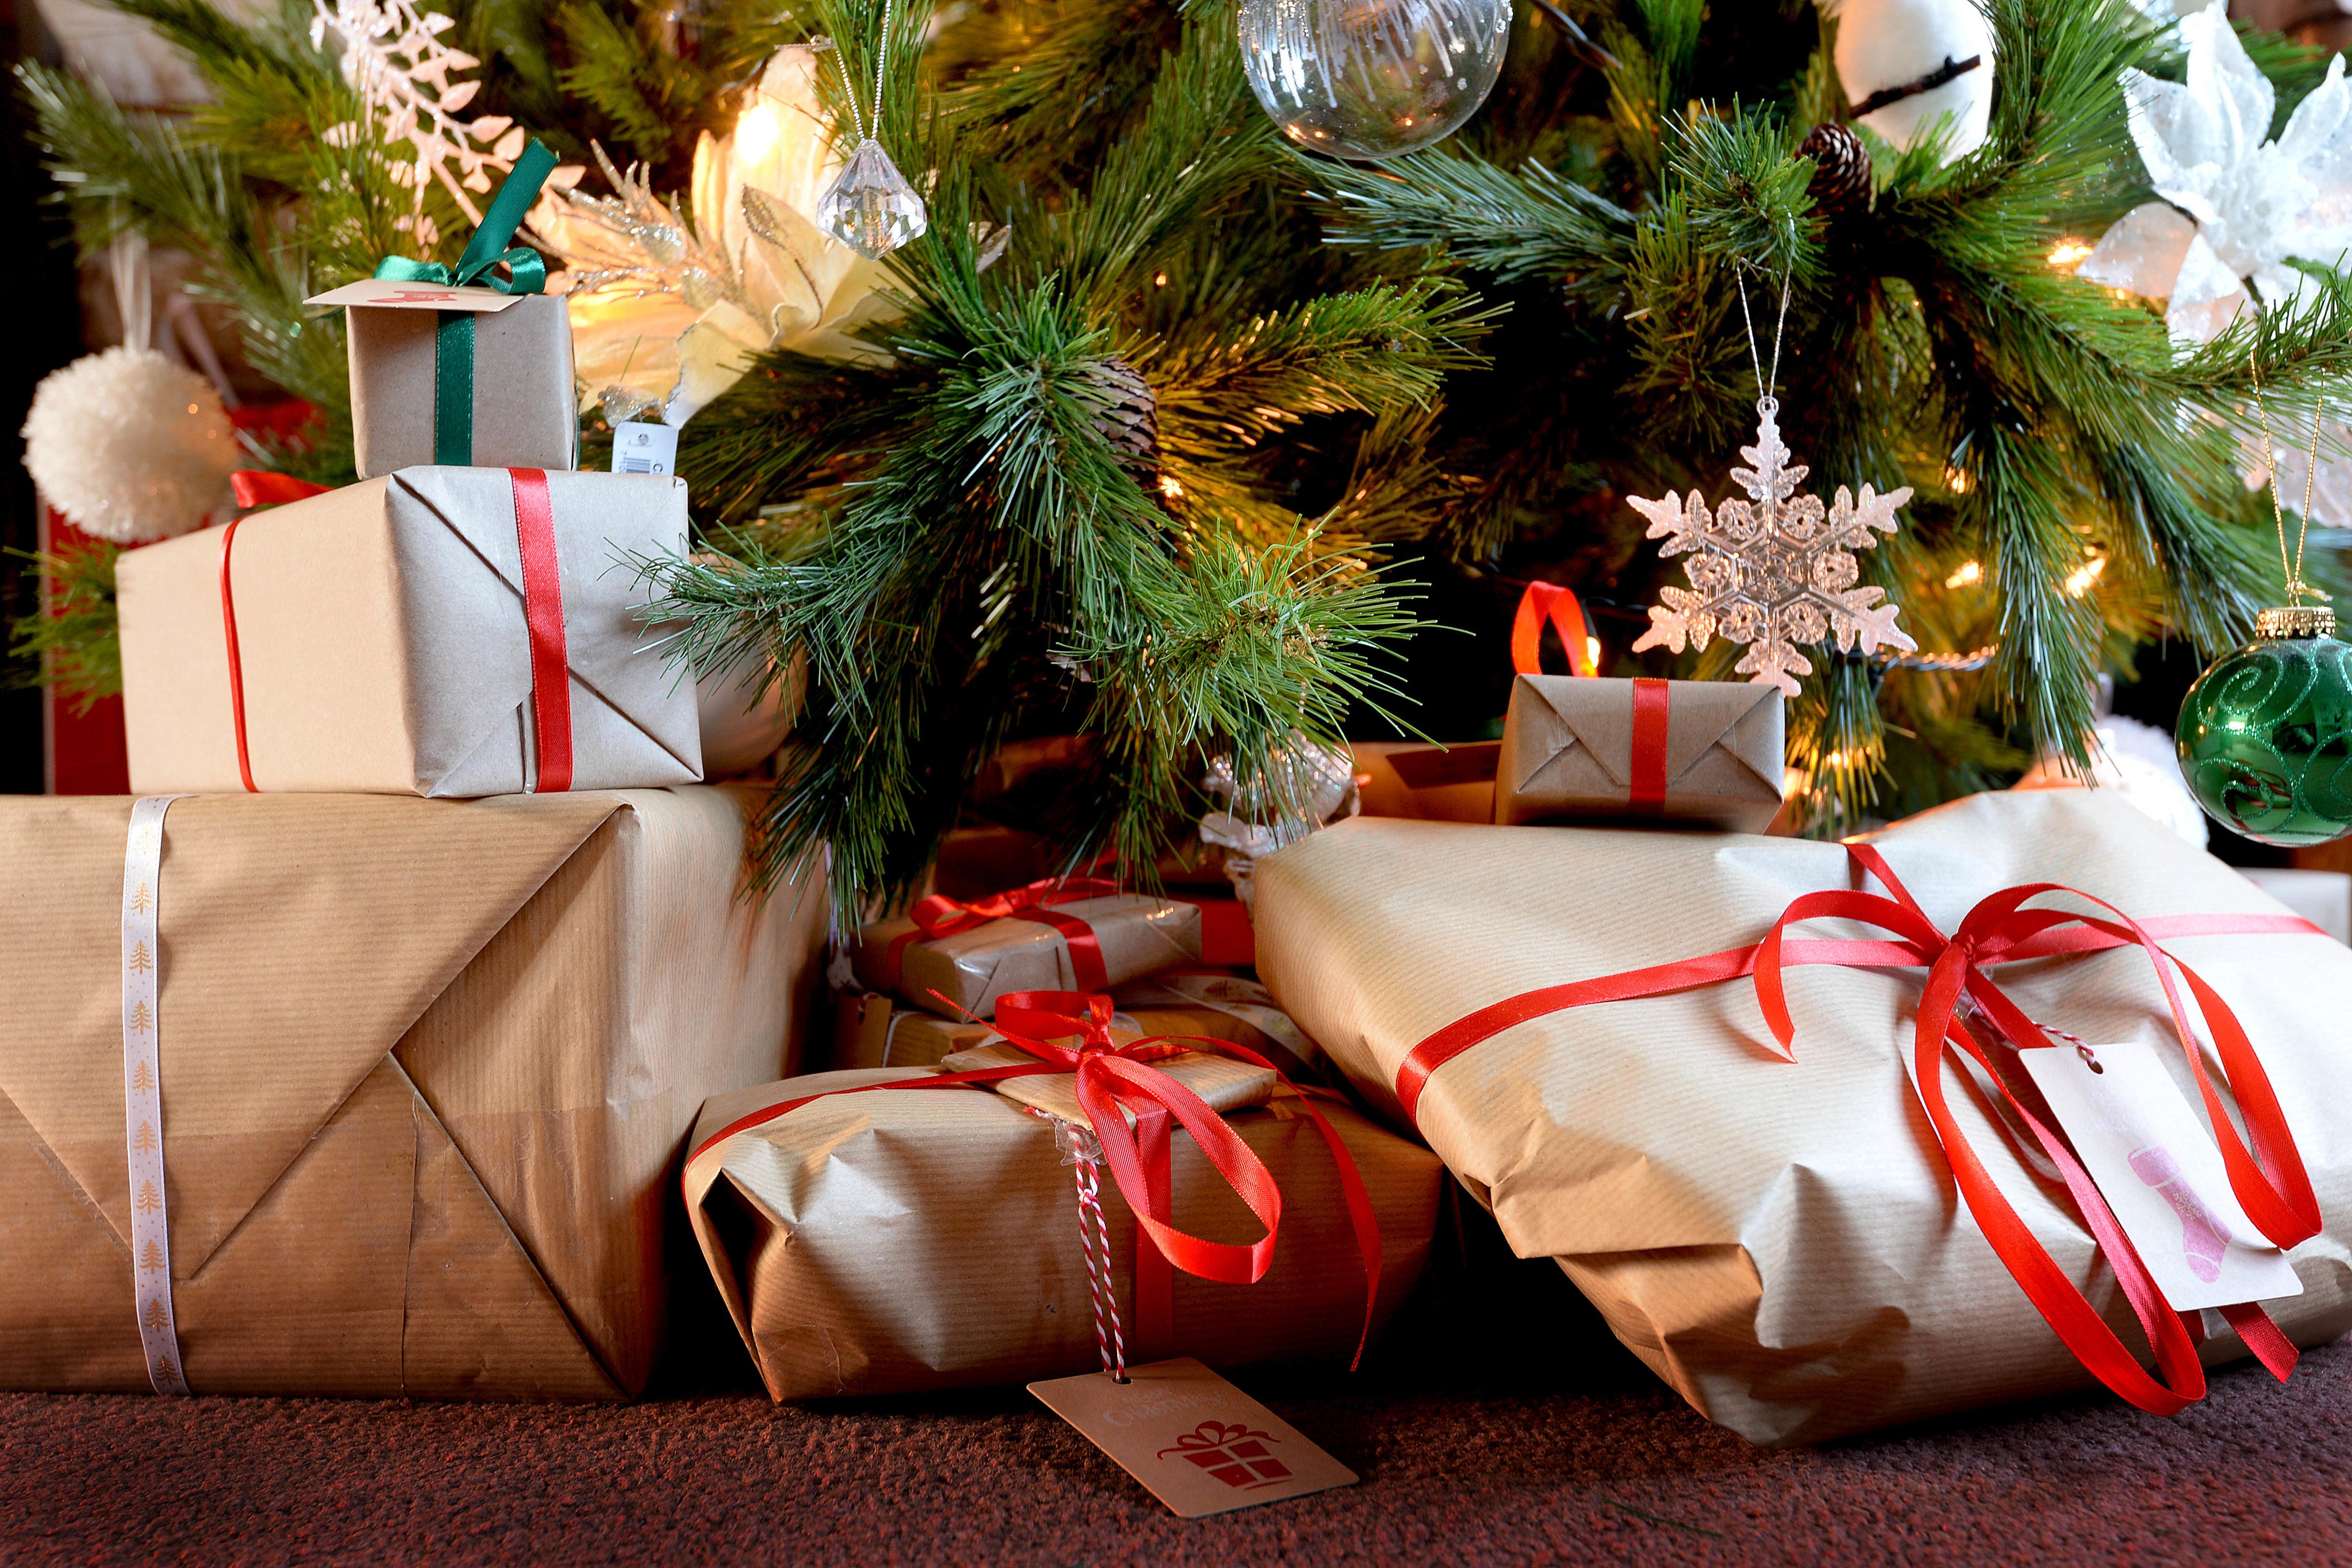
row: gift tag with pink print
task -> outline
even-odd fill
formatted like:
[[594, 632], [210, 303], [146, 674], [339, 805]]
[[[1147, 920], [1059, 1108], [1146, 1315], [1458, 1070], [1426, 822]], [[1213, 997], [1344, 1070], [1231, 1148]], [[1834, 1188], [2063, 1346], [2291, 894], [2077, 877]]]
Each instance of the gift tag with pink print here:
[[1105, 1452], [1180, 1517], [1196, 1518], [1353, 1484], [1360, 1477], [1202, 1363], [1184, 1357], [1127, 1368], [1125, 1384], [1102, 1372], [1032, 1383], [1028, 1389]]
[[2303, 1288], [2289, 1260], [2249, 1219], [2233, 1196], [2220, 1148], [2149, 1040], [2024, 1050], [2019, 1056], [2170, 1305], [2182, 1311], [2298, 1295]]

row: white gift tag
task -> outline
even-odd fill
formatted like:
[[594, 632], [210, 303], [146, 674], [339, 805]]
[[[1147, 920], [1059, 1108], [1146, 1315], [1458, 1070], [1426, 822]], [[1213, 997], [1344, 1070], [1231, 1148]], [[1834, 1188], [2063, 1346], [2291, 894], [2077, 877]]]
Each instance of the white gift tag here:
[[2152, 1042], [2138, 1040], [2114, 1044], [2023, 1050], [2018, 1055], [2170, 1305], [2183, 1311], [2296, 1295], [2303, 1288], [2287, 1257], [2254, 1227], [2234, 1197], [2221, 1153], [2201, 1117], [2164, 1067]]
[[365, 279], [305, 299], [305, 305], [316, 305], [438, 310], [462, 310], [478, 313], [495, 313], [508, 308], [525, 297], [488, 287], [446, 286], [420, 281]]
[[675, 470], [678, 429], [665, 424], [629, 422], [615, 425], [612, 473], [671, 475]]

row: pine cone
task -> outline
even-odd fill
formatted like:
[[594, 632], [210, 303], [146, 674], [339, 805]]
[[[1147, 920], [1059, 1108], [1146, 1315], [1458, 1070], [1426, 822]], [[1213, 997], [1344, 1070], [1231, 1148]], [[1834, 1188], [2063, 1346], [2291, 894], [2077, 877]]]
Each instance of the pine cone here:
[[1157, 433], [1156, 400], [1148, 382], [1137, 370], [1122, 359], [1112, 357], [1096, 362], [1088, 375], [1097, 396], [1095, 425], [1118, 455], [1122, 466], [1156, 502], [1162, 497]]
[[1809, 188], [1817, 209], [1834, 218], [1868, 210], [1873, 197], [1873, 173], [1870, 155], [1860, 136], [1845, 124], [1832, 122], [1815, 125], [1797, 148], [1797, 156], [1813, 158], [1816, 166]]

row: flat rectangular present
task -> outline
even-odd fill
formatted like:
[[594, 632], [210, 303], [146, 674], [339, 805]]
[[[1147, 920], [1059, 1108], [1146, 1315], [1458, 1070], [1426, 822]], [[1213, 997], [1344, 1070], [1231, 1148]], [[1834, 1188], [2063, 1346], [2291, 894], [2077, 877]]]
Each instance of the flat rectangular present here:
[[[1911, 1079], [1923, 970], [1820, 963], [1788, 972], [1795, 1061], [1780, 1058], [1750, 981], [1726, 967], [1677, 991], [1478, 1022], [1479, 1042], [1405, 1082], [1416, 1098], [1412, 1121], [1525, 1257], [1555, 1259], [1627, 1344], [1707, 1417], [1759, 1442], [1804, 1441], [2085, 1387], [2093, 1381], [2017, 1283], [1962, 1201]], [[1845, 847], [1801, 840], [1623, 830], [1487, 828], [1361, 819], [1316, 833], [1257, 867], [1261, 973], [1280, 1002], [1370, 1097], [1399, 1110], [1401, 1073], [1425, 1041], [1515, 998], [1756, 945], [1799, 895], [1857, 885]], [[1940, 932], [1954, 933], [1979, 902], [2003, 889], [2052, 882], [2104, 898], [2134, 917], [2284, 917], [2287, 912], [2231, 867], [2194, 850], [2108, 789], [1979, 795], [1894, 825], [1873, 841]], [[2318, 1344], [2352, 1330], [2352, 1100], [2343, 1090], [2352, 1050], [2352, 952], [2318, 934], [2178, 936], [2165, 941], [2237, 1010], [2283, 1105], [2330, 1227], [2289, 1252], [2303, 1291], [2267, 1308], [2296, 1344]], [[1998, 969], [1998, 983], [2031, 1019], [2093, 1042], [2154, 1040], [2180, 1084], [2188, 1069], [2147, 957], [2129, 948]], [[2112, 1322], [2130, 1317], [2084, 1222], [1975, 1078], [1946, 1070], [1950, 1113], [2022, 1224]], [[2242, 1342], [2209, 1313], [2208, 1361], [2244, 1355]], [[1791, 933], [1798, 939], [1882, 935], [1819, 922]]]
[[1521, 674], [1513, 685], [1496, 768], [1494, 821], [1507, 823], [1642, 817], [1747, 832], [1764, 832], [1783, 804], [1783, 701], [1778, 688], [1747, 683], [1615, 679]]
[[700, 778], [700, 735], [693, 683], [677, 679], [635, 613], [646, 591], [621, 557], [683, 550], [687, 537], [686, 486], [672, 477], [424, 467], [333, 491], [124, 555], [118, 574], [126, 728], [134, 791], [341, 791], [469, 797], [539, 790], [659, 787]]
[[[1118, 988], [1114, 1026], [1136, 1034], [1226, 1040], [1255, 1051], [1296, 1079], [1313, 1080], [1322, 1075], [1323, 1057], [1312, 1040], [1274, 1006], [1271, 996], [1255, 981], [1230, 976], [1187, 973], [1144, 980]], [[837, 1070], [929, 1066], [1000, 1038], [989, 1024], [953, 1019], [893, 1003], [887, 996], [869, 994], [841, 997], [832, 1067]]]
[[[420, 308], [384, 303], [350, 305], [347, 315], [355, 465], [363, 479], [429, 465], [568, 470], [577, 467], [578, 418], [571, 329], [564, 299], [541, 294], [509, 296], [485, 290], [373, 282], [354, 287], [419, 298]], [[429, 297], [437, 295], [462, 308], [434, 308]]]
[[[823, 959], [826, 921], [821, 883], [751, 904], [738, 897], [747, 799], [701, 788], [455, 803], [380, 797], [264, 796], [180, 799], [165, 814], [154, 882], [125, 889], [127, 798], [0, 799], [0, 942], [16, 956], [0, 1023], [0, 1387], [55, 1391], [148, 1390], [141, 1327], [157, 1275], [131, 1240], [147, 1211], [129, 1184], [126, 1155], [152, 1153], [126, 1125], [125, 978], [160, 981], [147, 1015], [159, 1071], [171, 1306], [186, 1385], [197, 1393], [513, 1399], [620, 1399], [642, 1389], [662, 1340], [665, 1234], [684, 1136], [704, 1097], [792, 1071]], [[145, 953], [122, 941], [126, 901], [156, 917], [158, 942]]]
[[[714, 1099], [705, 1109], [686, 1176], [689, 1213], [719, 1287], [772, 1396], [780, 1400], [1005, 1384], [1093, 1370], [1099, 1363], [1073, 1175], [1058, 1155], [1054, 1120], [985, 1087], [832, 1094], [704, 1148], [720, 1129], [772, 1105], [826, 1091], [934, 1075], [890, 1070], [822, 1074]], [[1236, 1063], [1202, 1061], [1193, 1083], [1266, 1165], [1282, 1192], [1281, 1227], [1269, 1270], [1255, 1284], [1216, 1284], [1172, 1270], [1165, 1339], [1146, 1329], [1137, 1310], [1137, 1224], [1108, 1175], [1100, 1181], [1113, 1280], [1131, 1364], [1189, 1353], [1219, 1368], [1352, 1350], [1364, 1325], [1364, 1270], [1332, 1155], [1289, 1093], [1252, 1103], [1265, 1083]], [[1375, 1321], [1383, 1324], [1408, 1293], [1426, 1260], [1444, 1173], [1432, 1155], [1349, 1110], [1329, 1105], [1324, 1110], [1354, 1157], [1378, 1219], [1382, 1251]], [[1169, 1172], [1173, 1223], [1197, 1235], [1244, 1239], [1260, 1232], [1187, 1132], [1171, 1133]], [[1066, 1075], [1007, 1080], [1029, 1101], [1071, 1113]]]
[[[868, 925], [859, 933], [853, 958], [858, 980], [871, 990], [890, 991], [925, 1011], [990, 1017], [1000, 996], [1018, 990], [1098, 990], [1201, 961], [1202, 912], [1194, 905], [1151, 895], [1116, 893], [1072, 898], [1032, 886], [1034, 902], [1004, 917], [952, 920], [939, 935], [927, 936], [911, 916]], [[1074, 944], [1093, 948], [1090, 954], [1074, 952]]]
[[1494, 786], [1500, 747], [1494, 741], [1451, 742], [1442, 747], [1420, 742], [1350, 742], [1364, 816], [1484, 823], [1494, 821]]

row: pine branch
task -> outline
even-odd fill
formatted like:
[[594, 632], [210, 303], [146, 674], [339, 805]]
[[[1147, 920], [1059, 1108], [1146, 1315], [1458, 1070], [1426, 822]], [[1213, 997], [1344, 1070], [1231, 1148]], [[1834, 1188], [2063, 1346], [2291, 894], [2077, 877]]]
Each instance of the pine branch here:
[[38, 661], [37, 681], [74, 699], [77, 714], [86, 713], [101, 697], [121, 695], [122, 682], [115, 593], [115, 566], [121, 547], [95, 539], [81, 549], [59, 553], [8, 551], [37, 565], [42, 584], [34, 610], [17, 618], [10, 627], [10, 655]]

